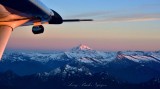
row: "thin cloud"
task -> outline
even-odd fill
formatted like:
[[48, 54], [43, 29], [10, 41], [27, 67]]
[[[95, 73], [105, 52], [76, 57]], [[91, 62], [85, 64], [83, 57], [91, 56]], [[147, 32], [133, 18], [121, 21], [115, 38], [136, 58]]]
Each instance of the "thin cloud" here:
[[133, 13], [117, 12], [102, 11], [96, 12], [85, 13], [77, 15], [68, 16], [67, 18], [90, 18], [95, 20], [92, 22], [133, 22], [148, 21], [153, 21], [160, 20], [160, 13], [141, 13], [139, 14], [135, 13], [137, 14]]
[[153, 21], [160, 20], [160, 14], [135, 14], [137, 15], [130, 14], [132, 15], [128, 15], [116, 16], [111, 16], [113, 17], [105, 16], [107, 17], [104, 16], [99, 19], [95, 20], [97, 22], [134, 22], [149, 21]]
[[149, 17], [146, 17], [142, 18], [116, 18], [112, 19], [100, 20], [96, 20], [98, 21], [102, 22], [100, 21], [105, 22], [138, 22], [147, 21], [151, 21], [160, 20], [160, 18]]
[[68, 16], [65, 17], [70, 18], [80, 18], [93, 17], [100, 17], [105, 16], [114, 12], [104, 11], [99, 11], [97, 12], [92, 12], [80, 14]]
[[143, 9], [155, 8], [159, 7], [158, 8], [160, 7], [160, 3], [156, 3], [152, 4], [147, 4], [140, 6], [142, 7], [137, 7]]

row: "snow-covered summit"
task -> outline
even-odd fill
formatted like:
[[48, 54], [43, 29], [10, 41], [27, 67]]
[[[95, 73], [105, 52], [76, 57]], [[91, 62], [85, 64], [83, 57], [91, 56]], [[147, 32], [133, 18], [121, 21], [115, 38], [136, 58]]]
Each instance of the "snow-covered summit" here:
[[111, 54], [113, 53], [110, 54], [103, 52], [91, 49], [91, 48], [85, 45], [82, 44], [78, 46], [73, 48], [69, 51], [65, 52], [65, 54], [68, 58], [73, 59], [75, 59], [81, 62], [86, 63], [94, 63], [92, 62], [97, 63], [104, 63], [104, 61], [107, 62], [112, 60], [115, 59], [115, 55], [117, 54]]
[[83, 44], [78, 45], [80, 46], [75, 47], [72, 49], [70, 50], [75, 51], [82, 51], [91, 50], [93, 49], [88, 46]]

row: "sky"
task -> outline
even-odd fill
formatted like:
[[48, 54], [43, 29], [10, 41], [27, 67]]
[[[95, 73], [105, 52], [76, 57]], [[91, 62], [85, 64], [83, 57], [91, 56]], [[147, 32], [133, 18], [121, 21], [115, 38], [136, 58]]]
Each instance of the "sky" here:
[[160, 0], [82, 0], [41, 0], [45, 5], [52, 9], [56, 11], [65, 19], [75, 19], [79, 18], [82, 19], [94, 19], [94, 21], [92, 22], [69, 23], [65, 23], [61, 25], [44, 25], [45, 31], [43, 34], [37, 35], [32, 34], [32, 26], [24, 27], [19, 27], [14, 30], [8, 43], [7, 48], [18, 49], [41, 49], [50, 50], [54, 49], [63, 50], [69, 49], [80, 44], [85, 44], [96, 50], [107, 50], [111, 51], [128, 50], [142, 50], [149, 51], [160, 50]]

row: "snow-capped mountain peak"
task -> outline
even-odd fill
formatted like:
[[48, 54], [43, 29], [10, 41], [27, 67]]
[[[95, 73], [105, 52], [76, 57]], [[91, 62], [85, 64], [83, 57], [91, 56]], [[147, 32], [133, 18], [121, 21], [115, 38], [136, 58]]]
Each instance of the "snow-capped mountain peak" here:
[[80, 51], [83, 50], [81, 51], [89, 50], [93, 50], [91, 48], [83, 44], [80, 44], [80, 45], [70, 50], [75, 51]]
[[84, 50], [93, 50], [91, 48], [83, 44], [82, 43], [79, 47], [79, 49]]

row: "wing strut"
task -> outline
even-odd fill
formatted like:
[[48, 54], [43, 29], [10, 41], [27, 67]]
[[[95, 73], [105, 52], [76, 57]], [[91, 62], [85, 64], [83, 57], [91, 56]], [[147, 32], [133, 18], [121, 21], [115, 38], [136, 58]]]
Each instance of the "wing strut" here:
[[9, 26], [0, 26], [0, 60], [1, 60], [3, 53], [5, 49], [7, 43], [10, 37], [12, 30], [13, 29]]

